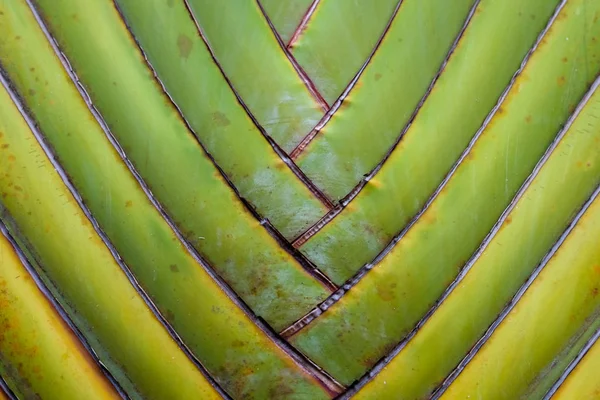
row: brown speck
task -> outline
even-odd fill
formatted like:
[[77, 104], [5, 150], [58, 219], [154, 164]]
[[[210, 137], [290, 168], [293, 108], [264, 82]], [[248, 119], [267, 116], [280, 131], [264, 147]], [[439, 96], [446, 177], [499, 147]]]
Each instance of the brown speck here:
[[5, 149], [7, 149], [9, 146], [9, 144], [5, 143], [1, 145], [0, 144], [0, 148]]
[[559, 86], [563, 86], [565, 84], [566, 80], [567, 79], [563, 76], [560, 76], [557, 80], [557, 82]]
[[125, 203], [125, 207], [128, 208], [132, 206], [133, 204], [131, 200], [127, 200]]
[[531, 123], [532, 119], [532, 116], [531, 115], [527, 115], [525, 119], [526, 123]]
[[177, 265], [175, 264], [171, 264], [169, 267], [171, 271], [177, 273], [175, 272], [179, 272], [179, 269]]
[[377, 81], [380, 79], [381, 79], [382, 75], [381, 73], [376, 73], [374, 77], [374, 80]]
[[564, 57], [560, 60], [564, 63], [568, 62], [568, 58], [566, 57]]
[[35, 68], [33, 67], [32, 66], [29, 70], [32, 72], [35, 72]]
[[16, 41], [17, 40], [20, 40], [21, 38], [21, 36], [17, 36], [19, 35], [15, 36]]
[[28, 92], [29, 95], [32, 96], [36, 94], [36, 91], [33, 89], [29, 89]]
[[22, 191], [23, 190], [20, 186], [16, 185], [15, 184], [14, 189], [18, 191]]
[[193, 43], [191, 39], [185, 35], [181, 34], [180, 34], [177, 41], [177, 45], [179, 49], [180, 57], [187, 59], [192, 49]]
[[510, 216], [508, 216], [505, 220], [506, 225], [509, 225], [512, 221], [512, 217]]
[[218, 126], [225, 127], [229, 125], [230, 125], [230, 121], [224, 113], [218, 111], [212, 113], [212, 119], [215, 123]]

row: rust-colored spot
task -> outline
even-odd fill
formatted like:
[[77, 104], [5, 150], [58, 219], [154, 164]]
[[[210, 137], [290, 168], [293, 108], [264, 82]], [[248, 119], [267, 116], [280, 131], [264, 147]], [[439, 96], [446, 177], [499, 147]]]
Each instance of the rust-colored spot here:
[[176, 273], [179, 272], [179, 269], [177, 265], [175, 264], [171, 264], [169, 267], [171, 271]]
[[595, 273], [600, 274], [600, 264], [595, 264], [597, 265], [594, 265], [593, 269]]
[[125, 207], [128, 208], [132, 206], [133, 204], [134, 203], [130, 200], [127, 200], [125, 203]]
[[598, 287], [594, 287], [591, 292], [592, 296], [593, 297], [597, 297], [599, 291]]
[[564, 76], [560, 76], [557, 80], [557, 82], [559, 86], [563, 86], [566, 82], [566, 78]]
[[9, 144], [5, 143], [1, 145], [0, 144], [0, 148], [5, 149], [7, 149], [9, 146]]
[[21, 38], [22, 37], [18, 35], [16, 36], [15, 37], [16, 40], [20, 40]]
[[164, 316], [166, 320], [171, 322], [174, 321], [175, 317], [173, 312], [171, 310], [167, 309], [164, 313]]
[[568, 62], [568, 58], [566, 57], [564, 57], [560, 60], [564, 63], [567, 63]]
[[377, 292], [380, 298], [385, 301], [388, 302], [393, 301], [395, 298], [395, 289], [397, 285], [395, 282], [391, 282], [393, 283], [387, 283], [377, 286]]
[[381, 79], [382, 75], [381, 73], [376, 73], [374, 77], [374, 80], [377, 81]]
[[177, 45], [179, 49], [180, 58], [181, 57], [187, 59], [192, 49], [193, 45], [193, 43], [191, 39], [185, 35], [181, 34], [180, 34], [177, 40]]
[[505, 224], [508, 225], [512, 222], [512, 217], [509, 215], [505, 220]]
[[19, 192], [23, 191], [22, 187], [18, 186], [19, 185], [14, 185], [14, 189], [17, 191], [21, 191]]
[[505, 111], [503, 107], [498, 107], [497, 112], [496, 110], [496, 115], [502, 115], [504, 112]]
[[525, 119], [526, 123], [531, 123], [532, 119], [532, 116], [531, 115], [527, 115]]
[[33, 67], [32, 66], [29, 70], [32, 72], [35, 72], [35, 68]]
[[15, 156], [11, 154], [11, 155], [8, 156], [8, 160], [12, 162], [16, 161], [16, 157]]
[[225, 127], [229, 125], [230, 125], [230, 121], [224, 113], [217, 111], [212, 113], [212, 119], [215, 123], [218, 126]]

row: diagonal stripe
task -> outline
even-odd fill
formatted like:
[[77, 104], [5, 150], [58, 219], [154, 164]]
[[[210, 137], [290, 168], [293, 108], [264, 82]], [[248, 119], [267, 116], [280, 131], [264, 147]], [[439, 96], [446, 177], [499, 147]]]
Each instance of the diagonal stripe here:
[[[219, 382], [234, 394], [245, 391], [269, 391], [273, 374], [285, 374], [290, 380], [290, 388], [311, 393], [318, 398], [325, 397], [327, 392], [323, 389], [316, 370], [299, 365], [294, 358], [266, 334], [264, 324], [256, 325], [252, 323], [246, 309], [240, 309], [212, 279], [207, 269], [202, 269], [185, 249], [137, 184], [77, 93], [60, 67], [44, 40], [32, 41], [23, 31], [18, 43], [27, 43], [35, 57], [42, 58], [44, 67], [34, 64], [36, 77], [43, 83], [45, 78], [52, 77], [47, 89], [35, 86], [36, 94], [30, 94], [23, 81], [29, 82], [27, 70], [17, 63], [10, 67], [26, 75], [17, 76], [21, 94], [25, 93], [24, 97], [37, 96], [38, 102], [28, 102], [47, 138], [51, 137], [56, 152], [76, 183], [85, 201], [110, 237], [121, 255], [143, 287], [151, 293], [160, 310], [212, 374], [216, 371]], [[60, 96], [62, 105], [69, 108], [69, 114], [44, 114], [44, 99], [51, 101], [54, 96]], [[250, 366], [268, 377], [267, 382], [255, 374], [251, 382], [236, 374], [241, 365]], [[78, 169], [75, 155], [65, 150], [64, 142], [89, 151]], [[164, 391], [181, 390], [189, 385], [164, 384], [164, 377], [150, 379]], [[235, 347], [235, 343], [248, 343], [233, 354], [214, 353], [214, 349]], [[108, 191], [91, 197], [88, 184], [102, 188], [109, 187]], [[191, 309], [202, 318], [187, 318]], [[110, 199], [110, 209], [97, 206]], [[170, 379], [172, 383], [187, 378], [183, 375]], [[61, 143], [56, 132], [60, 132], [66, 141]], [[35, 27], [35, 21], [31, 22], [22, 28]], [[80, 179], [84, 170], [88, 180]], [[248, 388], [245, 383], [258, 386]], [[114, 12], [109, 2], [106, 7]], [[32, 43], [41, 43], [39, 48]], [[30, 55], [22, 50], [21, 55]], [[87, 135], [77, 135], [83, 131]], [[129, 206], [126, 199], [132, 202]]]
[[[532, 280], [541, 268], [538, 264], [553, 246], [568, 234], [575, 224], [572, 219], [577, 209], [600, 182], [597, 175], [598, 167], [594, 170], [582, 169], [570, 161], [575, 157], [583, 159], [595, 153], [599, 147], [593, 143], [600, 135], [600, 125], [591, 131], [586, 127], [598, 110], [595, 105], [580, 112], [589, 99], [588, 95], [526, 181], [479, 248], [453, 282], [408, 335], [350, 391], [358, 391], [365, 385], [365, 395], [388, 391], [387, 382], [408, 364], [414, 368], [390, 384], [406, 395], [423, 396], [430, 394], [433, 390], [474, 346], [528, 277]], [[434, 364], [427, 364], [427, 360], [435, 358], [437, 354], [445, 354], [445, 358]], [[562, 195], [566, 187], [570, 188], [568, 197]], [[581, 136], [582, 130], [590, 132], [588, 136]], [[542, 233], [537, 228], [544, 226]], [[491, 290], [491, 285], [498, 289]]]
[[[65, 52], [74, 57], [69, 62], [62, 56], [67, 70], [71, 66], [82, 73], [82, 80], [96, 103], [87, 102], [121, 158], [174, 232], [194, 253], [198, 252], [237, 292], [258, 314], [275, 326], [296, 318], [328, 293], [318, 282], [312, 282], [309, 273], [321, 280], [323, 285], [331, 285], [314, 267], [296, 254], [288, 254], [277, 244], [280, 239], [274, 230], [264, 231], [250, 211], [236, 200], [236, 193], [231, 191], [215, 169], [174, 109], [169, 106], [157, 84], [148, 74], [143, 58], [139, 54], [118, 14], [110, 4], [97, 8], [87, 6], [84, 10], [70, 1], [52, 2], [52, 7], [44, 0], [39, 0], [40, 9], [45, 12], [46, 19], [54, 29]], [[102, 32], [98, 40], [78, 41], [92, 25], [96, 32]], [[69, 25], [70, 12], [77, 12], [79, 24]], [[71, 80], [79, 81], [78, 77], [71, 71]], [[297, 285], [305, 289], [302, 294], [298, 294]], [[104, 118], [94, 109], [96, 105], [103, 114]], [[117, 140], [128, 150], [127, 155]], [[137, 101], [140, 97], [145, 98], [142, 104]], [[147, 160], [162, 160], [158, 164]], [[226, 223], [227, 233], [221, 231]]]
[[[387, 160], [371, 173], [342, 203], [345, 208], [340, 214], [330, 213], [334, 218], [317, 233], [309, 232], [300, 238], [304, 241], [314, 235], [300, 250], [316, 264], [329, 266], [324, 270], [337, 284], [346, 280], [392, 245], [418, 218], [444, 188], [446, 182], [467, 153], [466, 149], [473, 143], [484, 121], [501, 97], [508, 93], [507, 84], [511, 87], [532, 53], [532, 45], [540, 42], [549, 20], [558, 2], [551, 3], [544, 0], [524, 3], [519, 0], [501, 2], [484, 0], [463, 35], [456, 49], [425, 102], [399, 143]], [[482, 65], [494, 65], [494, 72], [491, 76]], [[454, 107], [447, 104], [471, 105]]]
[[[573, 359], [600, 325], [600, 302], [596, 295], [600, 284], [598, 273], [594, 268], [600, 261], [600, 252], [596, 242], [600, 234], [600, 203], [597, 190], [593, 199], [587, 205], [588, 209], [581, 213], [570, 233], [560, 241], [544, 259], [540, 268], [523, 286], [509, 305], [446, 382], [433, 398], [461, 398], [476, 392], [485, 397], [500, 392], [499, 399], [530, 398], [541, 398], [560, 374], [560, 370]], [[499, 382], [512, 377], [510, 387], [501, 389]], [[565, 302], [565, 296], [570, 296], [569, 300]]]
[[[38, 273], [74, 321], [78, 321], [78, 327], [95, 349], [102, 361], [130, 397], [145, 391], [153, 391], [149, 387], [163, 379], [176, 379], [180, 374], [190, 381], [182, 387], [160, 389], [169, 393], [173, 391], [215, 397], [216, 392], [192, 360], [174, 333], [127, 268], [80, 198], [27, 113], [16, 94], [10, 90], [2, 72], [0, 79], [3, 88], [0, 95], [4, 113], [0, 121], [14, 159], [6, 158], [14, 164], [1, 163], [4, 170], [10, 170], [19, 177], [19, 186], [2, 181], [4, 222], [20, 247], [28, 252], [30, 261], [41, 268]], [[170, 361], [170, 365], [150, 359], [146, 352], [149, 345], [159, 350], [162, 357]], [[108, 313], [125, 316], [122, 320], [107, 320], [97, 307]], [[128, 321], [147, 334], [143, 340], [128, 325]], [[3, 20], [12, 16], [3, 8]], [[139, 369], [140, 360], [144, 360], [144, 372]], [[119, 343], [115, 342], [114, 332], [119, 332]], [[156, 381], [150, 384], [145, 379], [149, 377]], [[34, 172], [28, 168], [33, 165], [38, 166]], [[19, 196], [20, 191], [28, 195]]]
[[261, 3], [259, 0], [255, 0], [265, 19], [272, 31], [280, 47], [302, 80], [317, 100], [321, 105], [325, 111], [329, 111], [329, 106], [310, 78], [306, 73], [303, 68], [299, 65], [294, 57], [288, 50], [282, 39], [273, 24]]
[[[235, 97], [204, 44], [183, 3], [175, 3], [171, 9], [164, 1], [152, 0], [151, 6], [128, 0], [118, 0], [118, 4], [133, 33], [167, 90], [200, 141], [236, 187], [241, 196], [245, 198], [287, 238], [295, 236], [329, 210], [294, 174], [288, 159], [282, 158], [265, 138]], [[188, 43], [189, 39], [189, 53], [183, 59], [177, 46], [178, 41]], [[156, 28], [163, 33], [159, 36], [155, 35]]]
[[561, 377], [545, 396], [543, 400], [558, 399], [563, 399], [567, 400], [572, 399], [591, 399], [600, 392], [600, 383], [597, 378], [597, 372], [600, 367], [600, 329], [598, 329], [592, 338], [586, 344], [582, 350], [565, 371]]
[[357, 80], [353, 90], [339, 104], [339, 108], [332, 118], [321, 128], [317, 128], [319, 133], [296, 159], [297, 164], [324, 193], [336, 201], [346, 196], [361, 179], [373, 169], [393, 145], [443, 63], [455, 39], [460, 34], [476, 0], [458, 0], [449, 8], [445, 0], [403, 0], [396, 15], [376, 54]]
[[273, 139], [286, 151], [290, 151], [298, 142], [300, 138], [316, 124], [326, 110], [322, 104], [314, 97], [285, 55], [265, 19], [256, 1], [238, 0], [230, 0], [226, 2], [215, 2], [211, 0], [185, 0], [189, 5], [196, 21], [208, 42], [224, 72], [250, 111]]
[[[320, 318], [294, 336], [292, 342], [341, 382], [348, 383], [362, 374], [397, 343], [436, 301], [485, 237], [544, 152], [600, 70], [600, 60], [587, 59], [585, 54], [596, 52], [600, 44], [592, 39], [600, 28], [583, 18], [593, 18], [593, 13], [574, 16], [569, 12], [569, 18], [558, 18], [544, 43], [530, 60], [527, 67], [465, 159], [456, 170], [444, 190], [385, 258], [337, 303]], [[573, 65], [582, 65], [588, 60], [587, 68], [574, 69]], [[578, 44], [574, 47], [565, 37]], [[339, 357], [341, 347], [347, 350]], [[568, 64], [562, 61], [563, 57], [569, 58]], [[561, 84], [567, 78], [569, 86]], [[377, 335], [369, 334], [375, 328]], [[546, 112], [553, 109], [551, 117]]]
[[259, 0], [273, 24], [277, 32], [284, 42], [287, 44], [291, 38], [314, 3], [321, 0], [290, 0], [286, 1], [274, 0]]
[[303, 20], [297, 30], [297, 34], [290, 42], [288, 47], [298, 62], [314, 82], [326, 101], [331, 104], [342, 94], [358, 71], [362, 71], [372, 58], [385, 34], [400, 4], [401, 0], [380, 0], [376, 1], [364, 0], [355, 1], [337, 0], [328, 0], [319, 3], [319, 7], [308, 9], [313, 11], [308, 19]]
[[45, 286], [14, 241], [8, 234], [5, 225], [0, 221], [0, 256], [2, 265], [0, 269], [0, 312], [2, 324], [0, 347], [0, 371], [17, 394], [25, 398], [74, 398], [86, 396], [91, 399], [110, 399], [125, 398], [125, 394], [111, 375], [103, 366], [94, 352], [60, 305]]

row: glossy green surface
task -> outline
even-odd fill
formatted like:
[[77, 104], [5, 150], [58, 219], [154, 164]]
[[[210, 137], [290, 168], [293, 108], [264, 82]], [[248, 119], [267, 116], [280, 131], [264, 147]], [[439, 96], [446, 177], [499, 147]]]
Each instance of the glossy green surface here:
[[[594, 22], [594, 10], [600, 10], [600, 4], [591, 0], [579, 0], [568, 3], [562, 14], [535, 53], [479, 139], [434, 202], [389, 254], [331, 309], [291, 339], [292, 343], [344, 384], [348, 383], [362, 374], [404, 337], [435, 302], [475, 251], [527, 177], [600, 70], [600, 41], [592, 39], [600, 35], [600, 22]], [[575, 13], [584, 4], [589, 12]], [[582, 45], [571, 46], [568, 38]]]
[[[327, 102], [331, 105], [339, 97], [371, 53], [390, 19], [399, 0], [380, 0], [376, 1], [368, 0], [351, 1], [343, 0], [323, 0], [316, 9], [301, 35], [293, 44], [290, 50], [300, 65], [306, 72]], [[406, 73], [398, 71], [398, 75]]]
[[354, 88], [340, 108], [295, 161], [311, 180], [334, 200], [342, 199], [367, 174], [379, 163], [398, 137], [441, 66], [457, 35], [460, 31], [475, 0], [455, 0], [450, 7], [446, 0], [405, 0], [381, 45]]
[[293, 238], [321, 217], [328, 210], [298, 179], [279, 157], [261, 134], [239, 103], [214, 63], [183, 3], [152, 0], [141, 2], [133, 0], [117, 0], [126, 20], [170, 94], [187, 119], [198, 138], [239, 191], [254, 207], [288, 238]]
[[300, 248], [302, 252], [317, 264], [338, 284], [349, 278], [362, 266], [371, 261], [416, 214], [421, 209], [443, 179], [483, 122], [547, 22], [559, 1], [537, 0], [524, 2], [520, 0], [483, 0], [438, 81], [408, 131], [382, 168], [345, 210]]
[[38, 287], [23, 265], [9, 241], [0, 233], [0, 373], [12, 390], [21, 398], [94, 399], [103, 400], [120, 398], [115, 390], [74, 334]]
[[[253, 310], [278, 329], [302, 316], [317, 302], [327, 296], [328, 291], [316, 281], [282, 248], [247, 210], [226, 183], [178, 115], [175, 109], [168, 104], [158, 84], [151, 76], [143, 60], [110, 2], [82, 3], [76, 0], [38, 0], [39, 8], [53, 33], [104, 119], [134, 165], [185, 237]], [[91, 27], [97, 34], [91, 39], [85, 34]], [[72, 14], [78, 17], [73, 22]]]
[[[554, 364], [566, 353], [573, 359], [571, 347], [582, 348], [585, 342], [600, 325], [600, 298], [598, 294], [600, 286], [600, 248], [597, 244], [600, 233], [600, 198], [591, 206], [533, 284], [482, 348], [440, 399], [453, 399], [475, 397], [512, 400], [520, 398], [541, 399], [562, 371], [554, 371]], [[551, 375], [554, 379], [547, 380], [545, 375]]]
[[575, 368], [569, 375], [552, 398], [552, 399], [557, 400], [586, 399], [595, 399], [600, 393], [600, 380], [597, 379], [598, 372], [600, 369], [600, 341], [596, 341]]
[[[385, 398], [393, 393], [403, 398], [419, 398], [427, 395], [448, 375], [484, 333], [557, 240], [572, 219], [600, 182], [600, 90], [596, 92], [557, 146], [491, 241], [456, 288], [404, 348], [382, 372], [359, 393], [358, 398]], [[547, 311], [541, 311], [541, 315], [548, 315]]]
[[285, 54], [268, 24], [256, 1], [240, 0], [231, 0], [224, 2], [209, 0], [188, 0], [191, 9], [224, 72], [251, 112], [265, 129], [285, 151], [290, 151], [319, 120], [325, 111], [312, 94]]
[[313, 0], [288, 0], [284, 1], [278, 0], [259, 0], [278, 33], [281, 37], [284, 43], [287, 44], [296, 29], [300, 23], [303, 17], [313, 2]]
[[[108, 369], [132, 399], [198, 398], [219, 398], [212, 387], [180, 349], [134, 289], [56, 172], [4, 89], [0, 86], [0, 130], [2, 137], [0, 148], [0, 184], [2, 219], [9, 227], [13, 236], [17, 238], [22, 249], [27, 250], [29, 260], [45, 279], [45, 283], [52, 291]], [[35, 26], [22, 3], [12, 2], [10, 8], [4, 4], [0, 5], [0, 64], [8, 69], [16, 64], [6, 59], [6, 52], [21, 46], [21, 41], [28, 41], [30, 32], [20, 32], [30, 26]], [[56, 104], [61, 97], [47, 97], [49, 93], [39, 93]], [[44, 49], [45, 43], [41, 41], [32, 50]]]
[[[252, 395], [261, 398], [280, 388], [283, 382], [290, 393], [310, 394], [316, 398], [326, 397], [325, 390], [261, 331], [221, 289], [185, 249], [157, 210], [150, 202], [107, 139], [76, 90], [23, 2], [4, 11], [5, 23], [1, 24], [0, 60], [10, 79], [32, 113], [42, 132], [94, 216], [140, 284], [155, 302], [162, 314], [173, 326], [189, 348], [231, 396], [240, 397]], [[160, 398], [203, 398], [194, 385], [203, 378], [173, 342], [179, 359], [171, 362], [182, 364], [180, 369], [189, 365], [191, 372], [179, 371], [170, 364], [172, 357], [159, 351], [166, 345], [157, 343], [152, 345], [139, 345], [134, 349], [146, 351], [144, 355], [134, 354], [139, 375], [135, 377], [147, 386], [139, 390], [144, 396]], [[74, 246], [64, 246], [58, 237], [54, 240], [38, 236], [21, 226], [34, 229], [40, 220], [54, 225], [39, 206], [32, 216], [25, 215], [19, 225], [26, 237], [51, 253], [70, 252]], [[119, 310], [93, 304], [92, 309], [106, 318], [124, 313]], [[105, 295], [123, 301], [112, 289], [114, 284], [109, 281], [102, 284]], [[125, 342], [116, 331], [111, 331], [120, 346], [133, 346]], [[130, 329], [137, 323], [125, 321], [128, 330], [138, 338], [144, 335]], [[146, 306], [138, 299], [145, 314], [158, 324]], [[65, 229], [65, 233], [81, 239], [88, 236]], [[74, 289], [66, 283], [56, 283], [60, 290]], [[124, 296], [129, 292], [121, 288], [113, 288]], [[36, 165], [33, 158], [22, 165]], [[70, 111], [66, 113], [57, 110], [58, 105]], [[72, 304], [87, 304], [81, 298]], [[256, 371], [250, 376], [239, 371]], [[65, 221], [67, 228], [75, 222]], [[84, 245], [79, 245], [83, 252], [88, 248]], [[162, 367], [152, 366], [152, 362], [158, 363]], [[47, 192], [40, 187], [40, 195]], [[237, 351], [221, 351], [233, 348]], [[161, 328], [161, 334], [168, 334]], [[191, 313], [200, 317], [190, 317]]]

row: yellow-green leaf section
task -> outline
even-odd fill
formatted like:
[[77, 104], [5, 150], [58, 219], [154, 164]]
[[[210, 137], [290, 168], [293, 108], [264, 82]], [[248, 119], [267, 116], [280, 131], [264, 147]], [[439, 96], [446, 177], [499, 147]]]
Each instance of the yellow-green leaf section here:
[[531, 183], [519, 197], [513, 208], [499, 227], [495, 235], [473, 262], [468, 272], [430, 318], [392, 361], [358, 394], [358, 398], [384, 398], [393, 394], [405, 398], [420, 398], [429, 394], [452, 370], [475, 344], [557, 240], [581, 206], [600, 183], [600, 91], [596, 90], [574, 122], [549, 156]]
[[373, 260], [376, 256], [425, 204], [476, 132], [496, 102], [548, 20], [559, 1], [535, 0], [524, 2], [520, 0], [482, 0], [464, 34], [426, 101], [397, 147], [378, 173], [370, 180], [349, 206], [311, 239], [301, 247], [302, 252], [317, 264], [338, 284], [349, 278], [363, 265]]
[[[43, 277], [47, 285], [123, 389], [133, 398], [197, 398], [218, 399], [218, 395], [196, 367], [184, 354], [137, 293], [56, 172], [4, 89], [0, 88], [0, 130], [3, 134], [0, 147], [0, 192], [2, 199], [2, 218], [23, 249], [27, 250], [29, 260]], [[23, 6], [11, 1], [10, 7], [5, 3], [0, 6], [0, 26], [4, 29], [13, 23], [30, 24], [30, 19], [20, 19], [15, 12]], [[15, 38], [15, 34], [0, 36], [0, 48], [5, 49]], [[2, 66], [7, 66], [2, 54]]]
[[563, 352], [568, 352], [578, 338], [595, 325], [596, 331], [600, 320], [594, 321], [600, 312], [600, 247], [597, 242], [600, 235], [600, 198], [597, 198], [579, 221], [574, 229], [513, 309], [441, 398], [446, 399], [468, 398], [476, 396], [496, 399], [541, 398], [545, 392], [532, 394], [538, 384], [537, 380], [543, 379]]
[[[112, 4], [108, 1], [85, 3], [75, 0], [37, 0], [38, 7], [70, 63], [112, 132], [137, 170], [186, 238], [247, 303], [257, 313], [278, 329], [300, 317], [319, 301], [327, 297], [328, 291], [299, 265], [259, 223], [236, 197], [179, 116], [176, 110], [169, 103], [149, 71]], [[167, 265], [178, 265], [182, 260], [165, 258], [164, 251], [157, 249], [162, 255], [155, 259]], [[121, 200], [132, 207], [145, 201], [140, 193], [140, 201], [129, 198]], [[191, 259], [185, 258], [184, 264], [198, 268]], [[114, 192], [122, 190], [114, 183]], [[89, 29], [97, 33], [89, 37]], [[140, 257], [132, 251], [131, 256]]]
[[405, 336], [434, 303], [453, 280], [490, 230], [600, 71], [600, 41], [594, 39], [600, 35], [600, 21], [594, 22], [595, 12], [600, 10], [600, 3], [592, 0], [573, 0], [567, 4], [483, 132], [436, 199], [386, 257], [337, 303], [323, 315], [291, 339], [292, 343], [340, 381], [347, 384], [362, 374]]
[[[368, 0], [353, 1], [341, 0], [327, 0], [321, 2], [313, 14], [299, 38], [292, 45], [290, 50], [297, 61], [311, 79], [326, 101], [331, 104], [338, 98], [371, 54], [390, 19], [399, 0], [380, 0], [376, 1]], [[406, 72], [399, 71], [399, 75]]]
[[4, 235], [0, 235], [0, 373], [7, 382], [12, 391], [22, 398], [63, 399], [118, 399], [119, 396], [74, 334], [38, 287], [33, 279], [21, 262], [16, 252]]
[[266, 10], [267, 14], [284, 42], [287, 44], [306, 13], [313, 2], [313, 0], [288, 0], [284, 1], [278, 0], [258, 0]]
[[271, 147], [238, 102], [211, 57], [186, 9], [183, 1], [167, 2], [160, 0], [150, 0], [142, 2], [131, 0], [116, 0], [130, 27], [165, 86], [199, 139], [241, 194], [265, 217], [289, 239], [294, 237], [320, 218], [328, 210], [293, 173]]
[[[282, 381], [292, 393], [308, 393], [316, 398], [327, 396], [325, 390], [261, 331], [223, 291], [186, 250], [175, 234], [141, 189], [113, 148], [65, 73], [24, 1], [2, 9], [0, 61], [21, 96], [33, 114], [46, 140], [53, 148], [81, 196], [140, 284], [155, 302], [161, 312], [203, 364], [231, 395], [242, 397], [252, 393], [259, 397], [279, 387]], [[152, 372], [152, 362], [159, 360], [169, 373], [157, 368], [156, 376], [148, 372], [139, 376], [153, 388], [141, 391], [144, 395], [162, 398], [202, 398], [194, 386], [201, 377], [181, 351], [176, 358], [155, 350], [170, 347], [163, 343], [141, 346], [144, 356], [135, 354], [136, 365]], [[44, 245], [45, 264], [53, 265], [51, 257], [56, 253], [65, 257], [76, 248], [83, 252], [88, 250], [85, 243], [64, 244], [66, 237], [82, 240], [90, 235], [70, 231], [65, 228], [75, 224], [71, 218], [60, 223], [52, 222], [50, 216], [58, 212], [48, 204], [46, 208], [29, 204], [9, 210], [24, 235], [36, 248]], [[107, 292], [104, 296], [124, 302], [119, 293], [130, 293], [134, 288], [123, 289], [107, 278], [97, 285]], [[54, 190], [26, 181], [20, 186], [25, 192], [39, 191], [35, 199], [31, 194], [27, 201], [36, 203]], [[101, 308], [103, 317], [124, 314], [120, 309], [110, 311], [110, 306], [88, 301], [94, 312]], [[15, 156], [22, 168], [36, 164], [35, 158], [26, 158], [27, 149]], [[48, 228], [63, 227], [64, 232], [39, 230], [39, 221], [46, 223]], [[56, 283], [62, 291], [66, 285], [75, 292], [80, 284]], [[125, 327], [144, 327], [143, 322], [123, 321]], [[75, 306], [85, 306], [85, 297], [69, 301]], [[89, 260], [73, 260], [73, 268], [87, 264]], [[63, 213], [78, 215], [79, 208], [72, 206]], [[122, 346], [120, 333], [113, 330], [111, 336]], [[145, 315], [152, 316], [143, 303], [138, 299]], [[33, 137], [20, 132], [24, 141], [33, 141]], [[179, 372], [170, 362], [181, 363]], [[56, 110], [59, 106], [70, 111], [65, 113]], [[64, 271], [69, 276], [74, 274], [72, 268]], [[31, 168], [31, 173], [39, 174], [38, 168]], [[188, 362], [192, 372], [184, 372]], [[222, 348], [238, 350], [224, 353]], [[34, 181], [46, 179], [37, 175]], [[191, 311], [202, 318], [191, 317]], [[251, 376], [242, 371], [253, 370]], [[57, 208], [62, 210], [59, 197]], [[96, 254], [99, 264], [103, 258]], [[14, 217], [17, 210], [21, 219]]]
[[600, 341], [597, 340], [592, 346], [563, 383], [555, 394], [551, 398], [554, 400], [570, 400], [574, 399], [589, 400], [597, 399], [600, 395], [600, 381], [598, 378], [598, 372], [600, 369]]
[[347, 195], [356, 184], [377, 165], [398, 137], [441, 66], [456, 37], [461, 30], [473, 5], [474, 0], [455, 0], [450, 7], [446, 0], [404, 0], [378, 51], [340, 108], [295, 161], [309, 178], [329, 196], [336, 201]]

